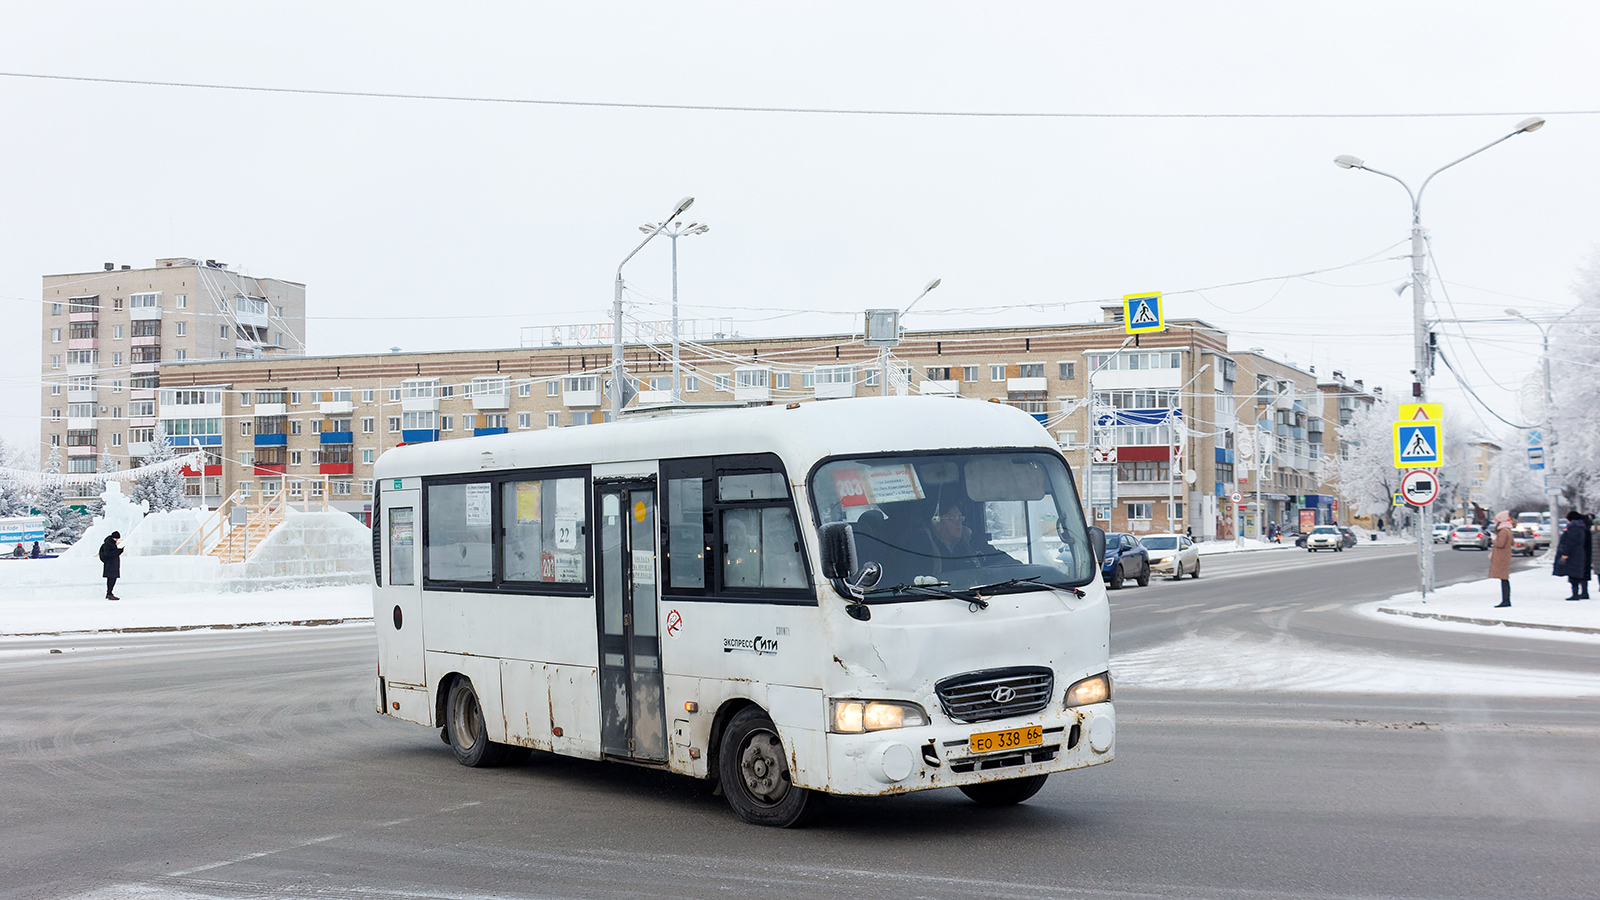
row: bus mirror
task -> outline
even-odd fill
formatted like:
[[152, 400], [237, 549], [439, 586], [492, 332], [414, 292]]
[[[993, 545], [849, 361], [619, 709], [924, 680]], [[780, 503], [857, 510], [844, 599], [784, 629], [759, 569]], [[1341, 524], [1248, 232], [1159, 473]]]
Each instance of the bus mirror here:
[[1106, 552], [1106, 532], [1098, 526], [1089, 526], [1088, 531], [1089, 538], [1095, 561], [1097, 567], [1103, 564]]
[[856, 566], [855, 544], [852, 526], [843, 522], [823, 524], [819, 530], [822, 571], [823, 576], [831, 580], [848, 578], [854, 573]]

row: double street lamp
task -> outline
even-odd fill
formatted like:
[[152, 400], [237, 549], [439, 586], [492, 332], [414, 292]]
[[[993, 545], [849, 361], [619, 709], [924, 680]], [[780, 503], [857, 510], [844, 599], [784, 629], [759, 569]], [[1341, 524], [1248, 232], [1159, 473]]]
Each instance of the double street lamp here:
[[684, 197], [678, 203], [670, 215], [661, 223], [653, 227], [641, 243], [619, 263], [614, 280], [613, 327], [610, 403], [613, 421], [620, 421], [622, 409], [625, 401], [625, 375], [623, 359], [622, 323], [623, 266], [695, 202], [693, 197]]
[[[1531, 117], [1518, 123], [1514, 130], [1498, 139], [1435, 170], [1427, 176], [1415, 192], [1398, 176], [1373, 168], [1356, 156], [1340, 155], [1333, 160], [1336, 165], [1346, 169], [1361, 169], [1397, 181], [1407, 192], [1412, 204], [1412, 278], [1411, 282], [1414, 326], [1414, 366], [1413, 403], [1427, 402], [1427, 389], [1431, 360], [1430, 334], [1425, 318], [1426, 282], [1425, 261], [1426, 251], [1420, 211], [1423, 192], [1434, 177], [1446, 170], [1516, 135], [1536, 131], [1546, 123], [1542, 117]], [[1431, 504], [1422, 506], [1418, 531], [1419, 575], [1419, 588], [1424, 597], [1434, 589], [1432, 530], [1433, 513]]]
[[688, 223], [674, 222], [668, 228], [666, 223], [647, 223], [639, 226], [639, 230], [648, 234], [660, 233], [672, 240], [672, 317], [671, 328], [673, 375], [671, 393], [671, 399], [675, 403], [681, 400], [681, 381], [679, 333], [678, 289], [676, 241], [680, 236], [704, 234], [710, 230], [708, 225], [695, 222]]
[[[1542, 325], [1515, 309], [1508, 308], [1504, 311], [1510, 316], [1521, 319], [1537, 328], [1541, 333], [1543, 345], [1543, 382], [1545, 402], [1545, 418], [1544, 433], [1542, 437], [1544, 452], [1544, 462], [1547, 478], [1555, 472], [1552, 450], [1555, 442], [1554, 413], [1550, 363], [1550, 327], [1559, 322], [1559, 318], [1548, 326]], [[1558, 496], [1546, 486], [1551, 527], [1555, 528], [1558, 522]]]

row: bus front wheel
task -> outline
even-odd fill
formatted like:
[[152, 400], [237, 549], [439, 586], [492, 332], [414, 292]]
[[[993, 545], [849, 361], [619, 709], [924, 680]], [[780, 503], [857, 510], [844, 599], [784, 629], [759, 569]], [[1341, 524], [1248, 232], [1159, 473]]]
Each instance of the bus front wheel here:
[[484, 767], [497, 766], [504, 761], [507, 746], [492, 742], [487, 738], [485, 721], [480, 702], [470, 681], [464, 677], [458, 677], [451, 683], [446, 702], [446, 737], [459, 763], [471, 767]]
[[993, 807], [1012, 805], [1023, 802], [1033, 796], [1041, 789], [1048, 778], [1048, 773], [1021, 778], [959, 786], [960, 790], [980, 806]]
[[758, 707], [747, 707], [734, 715], [723, 734], [719, 749], [718, 772], [724, 794], [733, 810], [745, 821], [753, 824], [776, 827], [790, 827], [802, 823], [818, 805], [819, 798], [811, 791], [793, 785], [785, 751], [773, 721]]

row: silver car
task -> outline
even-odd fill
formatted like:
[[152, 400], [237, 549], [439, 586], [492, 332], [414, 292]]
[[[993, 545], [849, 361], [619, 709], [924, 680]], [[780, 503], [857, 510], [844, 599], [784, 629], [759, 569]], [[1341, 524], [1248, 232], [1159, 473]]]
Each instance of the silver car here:
[[1448, 544], [1452, 549], [1457, 550], [1469, 547], [1481, 550], [1489, 550], [1492, 540], [1488, 533], [1476, 525], [1461, 525], [1455, 527], [1451, 532], [1448, 539]]
[[1200, 572], [1200, 558], [1197, 545], [1185, 535], [1173, 534], [1155, 534], [1142, 537], [1139, 542], [1148, 551], [1150, 572], [1176, 579], [1188, 574], [1197, 579]]

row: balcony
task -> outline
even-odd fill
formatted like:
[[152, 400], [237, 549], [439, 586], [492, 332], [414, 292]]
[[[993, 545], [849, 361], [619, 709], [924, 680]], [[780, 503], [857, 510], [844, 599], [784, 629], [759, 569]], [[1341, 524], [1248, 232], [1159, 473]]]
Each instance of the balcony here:
[[254, 435], [253, 445], [258, 447], [279, 446], [286, 446], [288, 434], [258, 434]]
[[[150, 362], [130, 362], [129, 370], [131, 375], [135, 376], [144, 375], [150, 375], [158, 372], [159, 366], [157, 362], [152, 361]], [[69, 365], [69, 372], [71, 368]]]
[[287, 403], [258, 403], [254, 405], [254, 415], [260, 417], [283, 416], [287, 414]]
[[131, 389], [129, 399], [134, 401], [143, 400], [153, 400], [157, 399], [157, 391], [154, 389]]
[[927, 380], [919, 383], [918, 388], [920, 393], [927, 395], [960, 395], [960, 382], [952, 380]]
[[178, 435], [169, 437], [169, 444], [174, 447], [207, 446], [221, 446], [221, 434], [212, 434], [210, 435]]
[[594, 386], [585, 389], [575, 390], [568, 388], [563, 389], [563, 406], [568, 407], [598, 407], [602, 404], [603, 394], [600, 388], [598, 379], [593, 379], [589, 382]]
[[340, 400], [326, 401], [319, 401], [319, 412], [325, 415], [342, 415], [351, 413], [353, 409], [353, 403], [349, 400]]
[[1006, 379], [1006, 392], [1045, 392], [1048, 388], [1048, 383], [1046, 377], [1015, 377]]
[[68, 350], [98, 350], [98, 338], [68, 338]]
[[672, 395], [670, 390], [643, 390], [638, 393], [638, 406], [657, 406], [672, 403]]
[[324, 475], [352, 475], [354, 472], [354, 463], [324, 463], [319, 465], [319, 474]]
[[67, 403], [93, 403], [97, 402], [97, 389], [93, 388], [70, 390], [67, 391]]
[[72, 323], [87, 322], [97, 322], [99, 317], [98, 310], [73, 310], [69, 312], [69, 320]]
[[439, 431], [435, 429], [402, 429], [402, 443], [408, 444], [433, 442], [438, 440]]
[[97, 447], [92, 446], [69, 446], [66, 454], [70, 457], [94, 457], [97, 453]]
[[159, 348], [161, 344], [161, 335], [140, 335], [131, 337], [131, 346], [138, 348]]
[[179, 468], [182, 473], [185, 477], [219, 476], [222, 474], [222, 467], [219, 463], [215, 465], [206, 465], [200, 468], [189, 466], [183, 466]]
[[162, 316], [162, 310], [160, 306], [150, 306], [146, 307], [137, 307], [129, 309], [129, 316], [131, 320], [136, 321], [160, 320]]
[[260, 463], [253, 466], [254, 475], [269, 477], [286, 475], [286, 465], [279, 463]]
[[72, 431], [82, 430], [92, 432], [96, 427], [96, 418], [92, 417], [69, 417], [67, 420], [67, 428]]
[[128, 452], [131, 457], [140, 458], [147, 456], [153, 452], [153, 442], [132, 442], [127, 445]]
[[353, 431], [324, 431], [320, 433], [320, 443], [324, 445], [336, 445], [353, 444]]
[[510, 395], [508, 390], [497, 393], [475, 393], [472, 400], [474, 410], [502, 410], [509, 409], [510, 403]]
[[487, 436], [491, 435], [504, 434], [508, 432], [508, 428], [504, 427], [488, 427], [484, 428], [476, 428], [473, 433], [475, 437]]
[[[76, 363], [68, 362], [66, 365], [66, 372], [68, 376], [81, 375], [93, 375], [98, 374], [98, 359], [85, 363]], [[150, 370], [154, 371], [156, 367], [152, 366]]]

